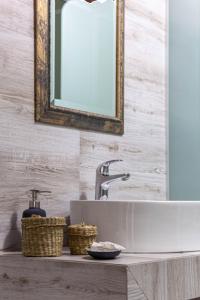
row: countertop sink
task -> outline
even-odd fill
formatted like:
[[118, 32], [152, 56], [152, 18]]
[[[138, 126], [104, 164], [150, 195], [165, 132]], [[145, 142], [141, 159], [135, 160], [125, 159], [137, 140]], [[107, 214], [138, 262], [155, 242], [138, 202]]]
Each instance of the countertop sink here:
[[121, 244], [125, 247], [127, 252], [142, 253], [200, 251], [200, 201], [151, 201], [147, 200], [143, 201], [139, 200], [120, 201], [104, 200], [106, 201], [97, 200], [93, 201], [87, 200], [81, 200], [79, 201], [71, 201], [71, 221], [73, 224], [83, 222], [97, 225], [98, 229], [98, 241], [110, 241]]

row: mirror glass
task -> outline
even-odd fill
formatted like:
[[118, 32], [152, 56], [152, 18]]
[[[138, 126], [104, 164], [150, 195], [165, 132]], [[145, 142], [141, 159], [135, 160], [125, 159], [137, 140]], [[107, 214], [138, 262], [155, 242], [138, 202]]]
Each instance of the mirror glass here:
[[116, 39], [117, 17], [116, 0], [53, 0], [51, 3], [51, 18], [50, 16], [51, 35], [51, 105], [97, 114], [113, 117], [116, 117]]

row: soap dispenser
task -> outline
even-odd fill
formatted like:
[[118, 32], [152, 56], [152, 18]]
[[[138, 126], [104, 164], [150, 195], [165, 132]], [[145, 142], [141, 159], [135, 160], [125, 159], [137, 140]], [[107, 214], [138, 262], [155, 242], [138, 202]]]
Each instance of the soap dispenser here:
[[42, 191], [34, 189], [29, 191], [33, 192], [32, 193], [32, 200], [29, 201], [29, 208], [24, 211], [22, 217], [23, 218], [28, 218], [32, 216], [33, 215], [37, 215], [42, 217], [46, 217], [46, 211], [40, 208], [40, 202], [36, 199], [38, 198], [38, 194], [47, 193], [52, 193], [49, 191]]

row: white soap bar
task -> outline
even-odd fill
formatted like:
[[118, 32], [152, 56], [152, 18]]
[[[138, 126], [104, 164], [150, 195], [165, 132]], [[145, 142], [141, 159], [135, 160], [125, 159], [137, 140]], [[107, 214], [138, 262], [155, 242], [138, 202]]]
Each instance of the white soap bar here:
[[108, 241], [105, 242], [93, 242], [93, 243], [90, 249], [91, 251], [106, 252], [115, 250], [119, 250], [122, 251], [126, 249], [122, 246], [118, 244], [113, 243]]

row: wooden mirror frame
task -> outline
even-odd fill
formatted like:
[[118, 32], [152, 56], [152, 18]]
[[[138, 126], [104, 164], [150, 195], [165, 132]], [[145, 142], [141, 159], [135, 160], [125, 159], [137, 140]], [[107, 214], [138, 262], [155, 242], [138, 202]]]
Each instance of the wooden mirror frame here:
[[85, 112], [77, 110], [53, 106], [50, 102], [50, 32], [50, 0], [35, 0], [35, 81], [35, 120], [43, 123], [63, 126], [86, 130], [99, 131], [101, 132], [122, 135], [124, 131], [124, 0], [117, 0], [117, 43], [116, 47], [117, 51], [116, 58], [116, 117], [111, 117], [93, 113]]

